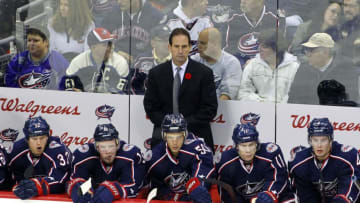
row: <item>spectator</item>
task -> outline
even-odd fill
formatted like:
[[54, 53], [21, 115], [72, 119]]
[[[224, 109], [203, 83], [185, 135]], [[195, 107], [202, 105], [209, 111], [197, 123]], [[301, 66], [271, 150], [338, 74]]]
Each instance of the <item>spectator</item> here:
[[289, 103], [308, 104], [319, 104], [317, 93], [317, 87], [321, 81], [334, 79], [343, 84], [348, 91], [350, 100], [358, 100], [358, 77], [359, 75], [357, 71], [353, 66], [352, 62], [349, 58], [339, 55], [335, 50], [335, 43], [329, 34], [325, 33], [314, 33], [307, 42], [302, 44], [305, 49], [305, 54], [308, 58], [308, 62], [302, 63], [296, 75], [289, 94]]
[[132, 69], [131, 88], [131, 94], [138, 94], [142, 95], [145, 93], [147, 76], [151, 68], [172, 59], [171, 58], [171, 55], [168, 49], [168, 41], [170, 33], [170, 29], [164, 25], [160, 25], [155, 27], [151, 30], [151, 40], [152, 54], [149, 56], [142, 56], [137, 59], [134, 64], [134, 68]]
[[49, 43], [45, 34], [39, 30], [34, 28], [27, 29], [27, 50], [15, 56], [10, 62], [5, 74], [5, 83], [6, 87], [13, 87], [37, 89], [58, 89], [58, 85], [62, 77], [65, 73], [65, 71], [69, 64], [67, 60], [62, 55], [55, 51], [49, 49]]
[[152, 137], [151, 146], [153, 147], [162, 140], [161, 131], [161, 123], [165, 115], [171, 113], [179, 113], [183, 114], [188, 124], [188, 129], [197, 136], [204, 139], [206, 144], [213, 150], [213, 139], [210, 126], [210, 122], [216, 115], [218, 104], [216, 96], [216, 91], [214, 81], [213, 71], [204, 65], [193, 60], [187, 57], [191, 49], [190, 40], [190, 35], [184, 28], [177, 28], [170, 34], [168, 47], [172, 56], [172, 60], [158, 65], [150, 70], [148, 76], [147, 87], [144, 98], [144, 108], [154, 126]]
[[307, 21], [304, 23], [299, 25], [294, 35], [293, 40], [291, 44], [290, 52], [299, 57], [302, 63], [305, 61], [304, 56], [302, 53], [302, 48], [301, 44], [308, 40], [314, 33], [322, 32], [327, 33], [331, 36], [334, 41], [338, 41], [341, 38], [338, 25], [341, 17], [341, 12], [342, 4], [336, 0], [330, 0], [328, 4], [323, 4], [319, 10], [313, 10], [312, 13], [313, 16], [311, 20]]
[[343, 42], [341, 44], [341, 50], [343, 55], [351, 57], [356, 60], [357, 59], [358, 61], [359, 55], [355, 52], [357, 52], [358, 46], [356, 42], [356, 41], [360, 39], [360, 0], [344, 0], [344, 15], [346, 22], [342, 25], [341, 30], [342, 37], [344, 38]]
[[191, 58], [209, 67], [213, 70], [215, 82], [216, 87], [217, 97], [222, 100], [226, 100], [235, 99], [239, 88], [242, 74], [241, 66], [237, 58], [221, 49], [222, 45], [222, 38], [221, 34], [218, 29], [214, 28], [207, 28], [200, 32], [198, 42], [198, 48], [199, 52]]
[[192, 55], [197, 53], [197, 42], [200, 32], [204, 29], [213, 26], [209, 16], [204, 15], [206, 11], [208, 3], [208, 0], [181, 0], [177, 8], [174, 8], [173, 15], [169, 16], [169, 20], [168, 20], [167, 24], [172, 31], [176, 28], [184, 28], [189, 32], [191, 41], [192, 48], [189, 54]]
[[75, 53], [79, 54], [89, 49], [87, 42], [87, 36], [89, 32], [95, 28], [94, 23], [92, 19], [90, 11], [88, 8], [87, 0], [58, 0], [59, 4], [58, 8], [55, 14], [49, 21], [48, 25], [50, 44], [50, 49], [57, 51], [62, 54], [69, 53]]
[[[109, 203], [114, 200], [130, 198], [136, 197], [139, 189], [142, 185], [145, 172], [145, 166], [142, 161], [142, 157], [140, 149], [133, 145], [128, 144], [119, 139], [119, 134], [115, 127], [110, 123], [108, 124], [101, 124], [97, 125], [94, 134], [95, 144], [86, 144], [75, 150], [74, 155], [73, 171], [69, 182], [67, 182], [67, 193], [74, 202], [84, 202]], [[90, 190], [84, 194], [80, 193], [79, 192], [81, 185], [90, 178], [92, 179], [92, 186]]]
[[66, 71], [66, 75], [77, 75], [80, 79], [86, 92], [95, 92], [118, 93], [122, 93], [126, 92], [127, 78], [129, 71], [128, 65], [125, 58], [113, 51], [113, 45], [112, 40], [114, 40], [114, 36], [107, 30], [103, 28], [95, 28], [88, 36], [87, 38], [90, 50], [84, 52], [75, 57], [70, 64], [68, 69]]
[[288, 94], [296, 73], [300, 65], [296, 57], [286, 52], [287, 44], [283, 36], [278, 34], [275, 29], [268, 29], [270, 30], [265, 30], [261, 33], [259, 38], [260, 48], [260, 53], [254, 58], [249, 60], [247, 65], [245, 66], [239, 91], [237, 97], [238, 100], [246, 101], [269, 102], [273, 102], [286, 103], [288, 99]]
[[13, 191], [18, 198], [22, 199], [28, 199], [37, 196], [52, 194], [63, 193], [65, 190], [65, 183], [69, 178], [71, 171], [72, 154], [68, 148], [61, 142], [60, 138], [50, 136], [50, 127], [46, 121], [41, 117], [33, 117], [26, 120], [23, 130], [25, 137], [15, 142], [13, 150], [8, 154], [9, 168], [13, 177], [17, 183], [14, 187]]
[[[277, 15], [267, 10], [264, 4], [264, 0], [242, 0], [240, 6], [243, 13], [239, 14], [238, 12], [232, 13], [228, 23], [225, 39], [226, 39], [225, 47], [224, 49], [228, 52], [234, 55], [239, 59], [243, 68], [247, 60], [254, 57], [259, 52], [258, 45], [259, 45], [258, 40], [259, 35], [264, 29], [277, 28], [279, 23], [279, 29], [282, 30], [285, 25], [285, 18], [278, 18]], [[279, 33], [280, 36], [285, 33]]]
[[151, 53], [150, 44], [151, 37], [150, 32], [151, 28], [152, 28], [166, 20], [162, 14], [154, 8], [153, 8], [149, 2], [141, 0], [118, 0], [118, 6], [114, 7], [111, 13], [108, 14], [104, 19], [103, 23], [103, 27], [118, 36], [115, 42], [115, 51], [121, 51], [121, 54], [131, 61], [131, 59], [135, 60], [139, 55], [145, 55]]
[[95, 22], [95, 26], [100, 28], [103, 23], [103, 20], [106, 15], [112, 11], [112, 8], [116, 6], [117, 2], [117, 0], [89, 0], [90, 8], [91, 11]]

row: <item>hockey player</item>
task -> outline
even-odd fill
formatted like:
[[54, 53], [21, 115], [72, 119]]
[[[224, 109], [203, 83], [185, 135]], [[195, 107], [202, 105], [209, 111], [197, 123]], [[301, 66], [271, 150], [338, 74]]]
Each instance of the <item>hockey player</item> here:
[[65, 190], [64, 184], [68, 179], [70, 175], [71, 165], [71, 159], [72, 155], [68, 148], [62, 143], [58, 137], [50, 137], [50, 128], [47, 122], [41, 117], [33, 117], [26, 120], [23, 130], [25, 137], [15, 142], [12, 151], [8, 155], [8, 166], [13, 177], [17, 183], [14, 187], [13, 191], [15, 195], [21, 199], [28, 199], [32, 197], [64, 192]]
[[[90, 201], [98, 203], [108, 203], [114, 200], [122, 198], [129, 198], [136, 197], [138, 190], [141, 186], [145, 172], [144, 164], [142, 161], [142, 157], [140, 149], [133, 145], [127, 144], [123, 141], [119, 139], [118, 132], [112, 124], [100, 124], [96, 127], [94, 135], [95, 144], [87, 144], [82, 146], [74, 152], [74, 161], [71, 179], [67, 184], [67, 193], [74, 202], [86, 202]], [[79, 192], [81, 185], [91, 177], [92, 189], [84, 195]]]
[[69, 64], [67, 60], [60, 54], [58, 52], [49, 50], [49, 43], [45, 34], [39, 30], [34, 28], [27, 29], [27, 51], [22, 52], [13, 58], [8, 65], [5, 75], [5, 83], [6, 87], [30, 88], [33, 89], [58, 89], [58, 85], [62, 77], [65, 73], [65, 70]]
[[[158, 188], [157, 199], [179, 201], [192, 201], [196, 203], [207, 203], [212, 201], [208, 191], [209, 185], [204, 183], [203, 179], [210, 178], [214, 176], [214, 171], [212, 151], [206, 146], [204, 142], [198, 139], [190, 133], [188, 136], [186, 119], [180, 114], [169, 114], [165, 116], [161, 126], [162, 128], [163, 141], [151, 150], [145, 153], [144, 158], [146, 161], [147, 175], [150, 181], [151, 188]], [[196, 138], [194, 139], [187, 139], [187, 137]]]
[[[287, 167], [281, 150], [279, 146], [273, 143], [260, 143], [258, 137], [258, 133], [255, 127], [251, 122], [246, 124], [238, 124], [234, 129], [232, 137], [235, 147], [223, 153], [215, 158], [216, 168], [218, 175], [218, 179], [230, 185], [233, 189], [238, 203], [249, 203], [250, 201], [258, 203], [295, 202], [294, 194], [289, 190], [290, 186], [288, 178]], [[231, 202], [234, 197], [231, 197], [229, 192], [221, 187], [220, 190], [220, 195], [222, 202]]]
[[290, 177], [292, 178], [300, 203], [311, 203], [315, 202], [330, 203], [343, 203], [356, 202], [359, 195], [359, 190], [352, 180], [359, 178], [359, 158], [357, 152], [353, 147], [340, 144], [333, 140], [333, 127], [328, 118], [314, 118], [310, 123], [308, 130], [308, 141], [311, 146], [296, 153], [294, 159], [289, 162]]

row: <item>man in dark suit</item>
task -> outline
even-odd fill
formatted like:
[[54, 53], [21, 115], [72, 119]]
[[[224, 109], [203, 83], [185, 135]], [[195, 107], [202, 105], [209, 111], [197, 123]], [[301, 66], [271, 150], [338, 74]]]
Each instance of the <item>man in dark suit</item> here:
[[213, 140], [210, 126], [210, 122], [216, 115], [218, 106], [213, 73], [211, 69], [200, 63], [191, 60], [188, 56], [191, 49], [189, 32], [182, 28], [178, 28], [173, 30], [169, 38], [169, 43], [168, 48], [172, 55], [172, 60], [158, 65], [150, 70], [148, 77], [144, 99], [144, 107], [147, 114], [154, 126], [151, 145], [153, 147], [162, 140], [161, 131], [160, 127], [163, 119], [166, 114], [176, 113], [173, 107], [173, 87], [174, 79], [179, 72], [181, 84], [178, 93], [178, 113], [182, 113], [188, 123], [188, 130], [204, 140], [207, 145], [213, 149]]

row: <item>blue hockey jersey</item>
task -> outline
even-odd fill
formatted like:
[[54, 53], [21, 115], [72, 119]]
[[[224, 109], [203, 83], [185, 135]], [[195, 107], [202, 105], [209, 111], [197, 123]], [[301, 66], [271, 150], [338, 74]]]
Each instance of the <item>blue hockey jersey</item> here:
[[[279, 146], [273, 143], [261, 143], [259, 149], [256, 153], [253, 162], [249, 165], [245, 165], [243, 161], [240, 157], [236, 149], [233, 148], [222, 153], [215, 157], [216, 167], [218, 175], [218, 179], [230, 185], [233, 189], [236, 195], [237, 201], [239, 203], [248, 203], [252, 198], [256, 197], [257, 193], [264, 191], [270, 191], [276, 195], [280, 202], [286, 201], [291, 202], [294, 200], [294, 194], [291, 192], [286, 163], [285, 163], [282, 152]], [[229, 194], [224, 188], [220, 188], [220, 197], [223, 202], [230, 202], [232, 201]]]
[[[154, 147], [152, 151], [150, 150], [145, 153], [144, 158], [146, 161], [147, 175], [152, 188], [158, 188], [158, 192], [157, 199], [180, 201], [190, 201], [189, 195], [186, 194], [185, 186], [188, 180], [193, 177], [198, 177], [199, 179], [215, 177], [215, 169], [213, 163], [212, 151], [207, 147], [203, 141], [196, 139], [186, 139], [177, 157], [173, 157], [167, 146], [166, 142], [162, 142]], [[204, 187], [209, 187], [210, 185], [205, 184]]]
[[120, 140], [120, 146], [116, 154], [115, 160], [111, 166], [106, 166], [100, 159], [99, 154], [96, 149], [94, 144], [87, 144], [82, 146], [74, 151], [74, 158], [73, 169], [71, 177], [72, 180], [78, 178], [83, 179], [83, 182], [91, 177], [92, 179], [92, 185], [95, 190], [103, 181], [118, 181], [123, 187], [123, 194], [125, 194], [124, 198], [136, 197], [137, 194], [142, 185], [145, 172], [145, 166], [143, 162], [141, 152], [139, 148], [133, 145], [127, 144]]
[[15, 179], [17, 183], [22, 180], [27, 178], [38, 177], [43, 177], [48, 184], [50, 189], [50, 194], [57, 193], [61, 193], [65, 191], [65, 183], [68, 179], [70, 175], [71, 167], [71, 161], [72, 155], [69, 149], [62, 143], [58, 137], [49, 137], [48, 141], [48, 145], [42, 154], [38, 159], [34, 159], [30, 151], [26, 140], [23, 138], [15, 142], [12, 151], [7, 154], [9, 162], [8, 165], [13, 178]]
[[345, 195], [351, 202], [355, 202], [359, 194], [359, 190], [356, 186], [353, 181], [355, 177], [359, 178], [359, 157], [357, 152], [353, 147], [340, 144], [334, 140], [329, 157], [324, 161], [320, 163], [316, 160], [312, 152], [312, 148], [310, 147], [296, 153], [294, 159], [289, 161], [289, 167], [290, 175], [298, 196], [301, 203], [330, 202], [335, 195]]
[[49, 51], [48, 55], [40, 62], [36, 62], [32, 61], [29, 51], [24, 51], [13, 58], [8, 65], [5, 75], [5, 81], [6, 87], [17, 87], [21, 88], [42, 89], [50, 89], [57, 90], [61, 78], [65, 75], [65, 71], [69, 64], [67, 60], [63, 56], [57, 52], [53, 51]]

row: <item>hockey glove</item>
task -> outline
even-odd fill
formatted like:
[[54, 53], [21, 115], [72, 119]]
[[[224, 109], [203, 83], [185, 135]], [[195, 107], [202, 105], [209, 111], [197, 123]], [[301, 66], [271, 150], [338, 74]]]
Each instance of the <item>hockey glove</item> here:
[[47, 182], [42, 178], [30, 178], [32, 179], [27, 179], [21, 180], [17, 186], [15, 187], [13, 191], [16, 196], [23, 200], [31, 198], [35, 196], [47, 195], [49, 192], [49, 187]]
[[80, 186], [85, 182], [85, 180], [81, 178], [77, 178], [72, 180], [67, 183], [66, 191], [69, 196], [70, 196], [74, 203], [87, 203], [91, 200], [92, 194], [92, 192], [88, 192], [84, 195], [83, 196], [80, 190]]
[[121, 198], [126, 198], [126, 192], [123, 186], [116, 181], [103, 181], [96, 190], [93, 198], [91, 202], [98, 203], [108, 203]]
[[331, 203], [351, 203], [345, 195], [337, 195], [332, 199]]
[[198, 178], [194, 177], [187, 182], [186, 186], [186, 190], [192, 200], [196, 203], [211, 203], [212, 201], [209, 193], [206, 187], [202, 186], [201, 183]]
[[276, 196], [276, 195], [269, 191], [265, 191], [258, 193], [256, 201], [256, 203], [277, 203], [278, 201], [277, 197]]

